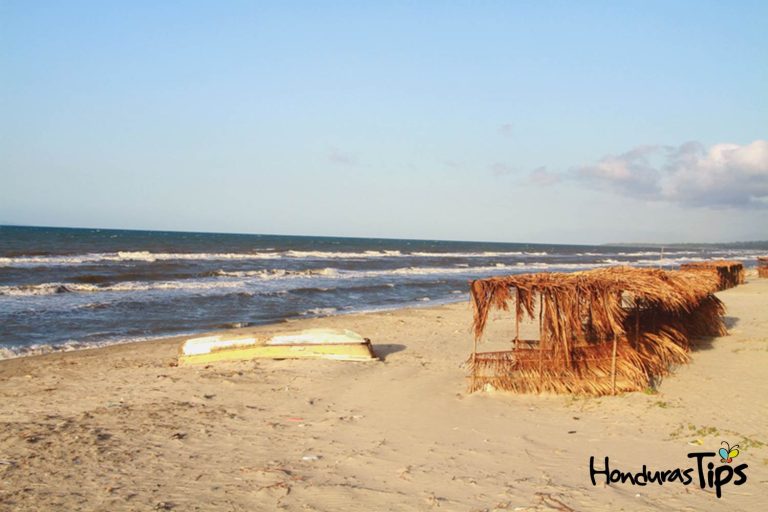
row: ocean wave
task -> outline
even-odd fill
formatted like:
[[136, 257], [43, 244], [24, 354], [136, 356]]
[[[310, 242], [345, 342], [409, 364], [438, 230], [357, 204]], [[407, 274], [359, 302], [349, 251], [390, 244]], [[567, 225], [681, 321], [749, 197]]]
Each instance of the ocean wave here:
[[501, 270], [511, 270], [515, 267], [498, 263], [493, 265], [473, 267], [406, 267], [394, 269], [362, 271], [349, 271], [339, 275], [341, 276], [356, 277], [374, 277], [397, 276], [413, 276], [436, 275], [465, 274], [471, 275], [492, 272], [497, 272]]
[[243, 281], [201, 281], [182, 280], [176, 281], [139, 282], [131, 281], [102, 286], [80, 283], [46, 283], [31, 285], [0, 286], [0, 296], [41, 296], [68, 293], [120, 292], [129, 292], [159, 290], [206, 290], [224, 288], [238, 288], [243, 286]]
[[106, 345], [102, 343], [89, 344], [75, 341], [70, 341], [58, 344], [36, 344], [28, 346], [6, 348], [8, 347], [0, 347], [0, 360], [9, 359], [28, 356], [39, 355], [57, 352], [65, 352], [90, 348], [96, 348]]
[[317, 251], [300, 251], [292, 250], [284, 253], [285, 257], [296, 258], [319, 259], [345, 259], [403, 257], [451, 258], [470, 258], [493, 257], [522, 256], [547, 256], [548, 252], [523, 252], [519, 251], [505, 252], [496, 252], [492, 251], [478, 252], [425, 252], [421, 251], [407, 252], [402, 252], [398, 250], [386, 250], [378, 251], [372, 250], [360, 252], [339, 252]]
[[334, 314], [338, 312], [338, 309], [334, 307], [320, 307], [316, 308], [312, 308], [301, 313], [302, 316], [329, 316]]
[[[644, 259], [642, 259], [632, 262], [633, 265], [644, 266], [654, 265], [673, 266], [684, 264], [683, 263], [713, 261], [720, 258], [714, 257], [709, 258], [697, 257], [679, 257], [677, 258]], [[730, 260], [745, 261], [750, 258], [746, 256], [732, 256]]]
[[339, 273], [338, 269], [332, 268], [325, 268], [323, 269], [291, 270], [283, 269], [269, 269], [245, 271], [231, 271], [219, 270], [212, 273], [213, 276], [246, 278], [247, 277], [269, 280], [318, 276], [327, 277], [337, 277]]
[[515, 257], [544, 256], [548, 256], [548, 252], [533, 252], [511, 251], [504, 252], [488, 251], [483, 252], [414, 252], [410, 253], [410, 256], [437, 258], [474, 258], [507, 257]]
[[[281, 269], [266, 269], [237, 271], [219, 270], [209, 273], [206, 278], [147, 281], [129, 281], [92, 283], [84, 282], [52, 282], [37, 284], [9, 285], [0, 286], [0, 296], [42, 296], [72, 293], [101, 293], [110, 292], [181, 291], [198, 292], [213, 291], [219, 289], [234, 289], [252, 293], [259, 282], [276, 282], [294, 280], [302, 286], [305, 281], [332, 283], [336, 281], [359, 280], [374, 278], [414, 278], [430, 276], [465, 276], [472, 278], [508, 272], [519, 273], [529, 271], [535, 272], [584, 270], [614, 265], [659, 266], [670, 267], [693, 261], [706, 261], [711, 258], [682, 256], [680, 257], [651, 258], [626, 261], [610, 258], [588, 263], [564, 263], [536, 261], [507, 264], [498, 262], [491, 265], [438, 267], [414, 266], [376, 270], [351, 270], [331, 268], [297, 270]], [[746, 256], [734, 256], [733, 259], [745, 260]], [[272, 289], [259, 291], [276, 291]]]
[[[348, 298], [355, 296], [362, 297], [361, 293], [380, 291], [395, 288], [395, 284], [387, 282], [365, 281], [336, 281], [325, 286], [315, 286], [309, 285], [286, 289], [288, 294], [298, 296], [312, 296], [318, 294], [326, 294], [330, 293], [339, 295], [343, 295]], [[447, 282], [441, 279], [435, 279], [427, 282], [413, 281], [404, 281], [396, 284], [400, 290], [410, 287], [422, 288], [439, 287]]]
[[147, 251], [127, 251], [112, 253], [94, 253], [74, 255], [34, 256], [0, 257], [0, 267], [57, 266], [71, 266], [93, 264], [128, 262], [182, 261], [210, 261], [278, 259], [282, 257], [280, 253], [265, 252], [261, 253], [155, 253]]
[[312, 251], [305, 251], [289, 250], [284, 253], [286, 257], [301, 259], [351, 259], [370, 258], [399, 257], [404, 256], [403, 252], [396, 250], [390, 250], [376, 251], [372, 250], [360, 252], [352, 252]]
[[690, 251], [663, 251], [660, 249], [655, 251], [647, 251], [625, 252], [620, 252], [616, 254], [619, 256], [631, 257], [654, 256], [659, 256], [660, 254], [673, 255], [698, 254], [696, 252]]
[[42, 283], [44, 284], [28, 285], [18, 285], [14, 286], [10, 285], [0, 286], [0, 296], [23, 296], [46, 295], [51, 295], [61, 293], [66, 293], [72, 291], [63, 283]]
[[149, 291], [204, 291], [220, 289], [244, 289], [259, 282], [289, 280], [312, 280], [319, 279], [329, 282], [375, 278], [462, 275], [472, 277], [493, 274], [506, 271], [537, 270], [545, 270], [551, 268], [589, 268], [590, 264], [572, 264], [552, 265], [545, 263], [534, 262], [529, 264], [518, 264], [513, 266], [497, 263], [493, 265], [470, 267], [405, 267], [393, 269], [373, 270], [344, 270], [332, 268], [298, 270], [276, 269], [245, 271], [233, 271], [219, 270], [212, 273], [206, 279], [190, 279], [147, 281], [125, 281], [114, 283], [53, 282], [37, 284], [13, 285], [0, 286], [0, 296], [44, 296], [71, 293], [140, 292]]
[[100, 348], [113, 345], [133, 343], [163, 339], [171, 337], [184, 336], [192, 334], [191, 332], [182, 332], [175, 334], [152, 336], [117, 337], [94, 341], [83, 341], [71, 340], [59, 343], [49, 344], [35, 344], [24, 346], [16, 346], [4, 347], [0, 346], [0, 360], [62, 352], [69, 352], [79, 350]]
[[231, 261], [272, 260], [285, 258], [300, 259], [350, 259], [396, 257], [405, 256], [399, 251], [332, 252], [322, 251], [295, 251], [273, 252], [233, 253], [164, 253], [144, 251], [121, 251], [113, 253], [94, 253], [71, 255], [28, 256], [0, 257], [0, 267], [76, 266], [80, 265], [140, 262], [145, 263], [172, 261]]
[[337, 251], [307, 251], [289, 250], [281, 252], [276, 251], [244, 253], [172, 253], [141, 251], [120, 251], [112, 253], [98, 253], [55, 255], [20, 255], [8, 257], [0, 257], [0, 267], [76, 266], [134, 262], [149, 263], [171, 261], [233, 261], [270, 260], [286, 258], [293, 259], [355, 259], [417, 257], [442, 258], [523, 257], [548, 256], [548, 252], [522, 252], [518, 251], [506, 252], [420, 252], [404, 253], [398, 250], [372, 250], [359, 252]]

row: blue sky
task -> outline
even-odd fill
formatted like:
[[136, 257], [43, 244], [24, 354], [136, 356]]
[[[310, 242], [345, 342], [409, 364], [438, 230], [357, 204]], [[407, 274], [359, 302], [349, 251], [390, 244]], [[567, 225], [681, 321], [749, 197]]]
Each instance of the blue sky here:
[[0, 223], [293, 234], [578, 243], [703, 241], [768, 240], [768, 2], [559, 2], [46, 2], [0, 1]]

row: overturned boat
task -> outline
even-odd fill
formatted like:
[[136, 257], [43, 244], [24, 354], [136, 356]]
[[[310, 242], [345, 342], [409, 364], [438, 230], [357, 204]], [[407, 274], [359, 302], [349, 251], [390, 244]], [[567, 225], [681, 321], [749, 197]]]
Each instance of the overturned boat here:
[[205, 364], [220, 361], [230, 361], [260, 359], [327, 359], [345, 361], [372, 361], [377, 359], [374, 354], [369, 340], [352, 331], [341, 329], [310, 329], [292, 333], [288, 333], [266, 337], [259, 337], [255, 335], [216, 335], [186, 339], [180, 350], [178, 365]]

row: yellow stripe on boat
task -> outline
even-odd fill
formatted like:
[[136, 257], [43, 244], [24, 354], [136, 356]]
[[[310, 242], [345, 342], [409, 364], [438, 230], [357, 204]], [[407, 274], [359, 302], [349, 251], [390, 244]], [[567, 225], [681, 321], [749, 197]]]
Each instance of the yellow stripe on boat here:
[[260, 359], [328, 359], [346, 361], [370, 361], [375, 360], [370, 341], [351, 331], [343, 330], [316, 329], [280, 335], [265, 340], [246, 336], [236, 336], [225, 338], [221, 336], [213, 336], [189, 339], [181, 347], [179, 358], [179, 365], [204, 364], [220, 361], [230, 361]]

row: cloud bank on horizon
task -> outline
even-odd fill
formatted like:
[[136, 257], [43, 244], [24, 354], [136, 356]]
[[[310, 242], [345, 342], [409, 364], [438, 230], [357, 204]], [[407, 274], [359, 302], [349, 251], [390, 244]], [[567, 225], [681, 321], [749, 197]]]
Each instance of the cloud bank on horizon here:
[[559, 175], [540, 167], [530, 172], [529, 178], [531, 182], [543, 186], [552, 185], [564, 180], [573, 180], [583, 185], [639, 199], [668, 202], [688, 207], [729, 208], [768, 208], [768, 140], [756, 140], [746, 145], [720, 143], [707, 147], [698, 142], [688, 142], [678, 146], [649, 145], [636, 147], [620, 155], [608, 155], [591, 164], [579, 166]]

